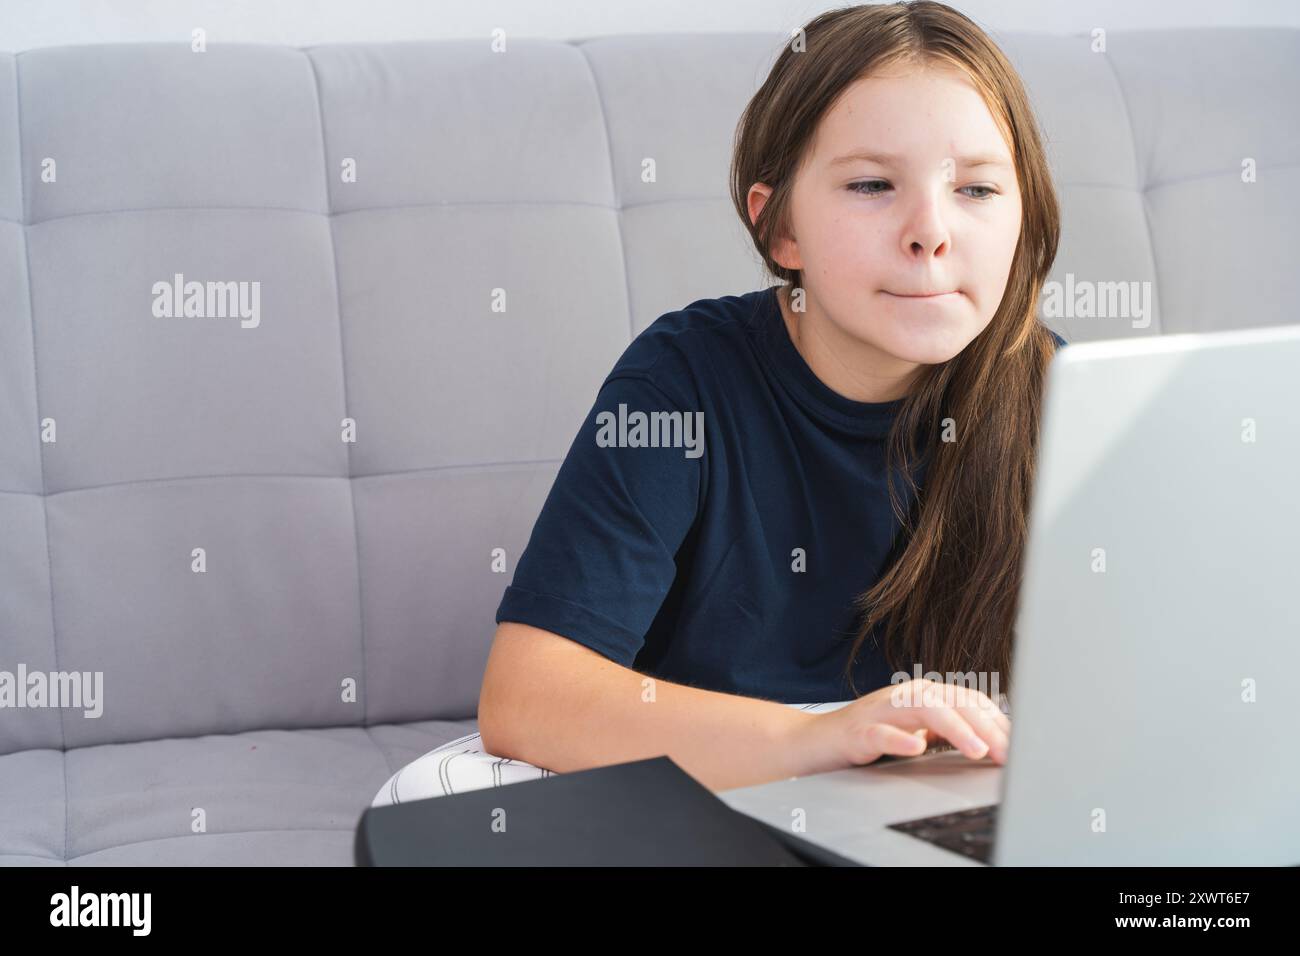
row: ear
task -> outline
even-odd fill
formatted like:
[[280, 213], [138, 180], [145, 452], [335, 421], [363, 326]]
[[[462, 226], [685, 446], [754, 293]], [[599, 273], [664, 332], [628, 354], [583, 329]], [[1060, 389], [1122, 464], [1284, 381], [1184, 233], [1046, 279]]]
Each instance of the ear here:
[[[783, 235], [773, 240], [769, 252], [773, 260], [783, 267], [790, 270], [799, 270], [803, 268], [796, 241], [789, 237]], [[747, 210], [751, 224], [756, 222], [758, 216], [773, 193], [772, 187], [762, 183], [754, 183], [747, 194]]]
[[755, 183], [750, 188], [747, 195], [747, 210], [751, 224], [755, 223], [761, 211], [765, 206], [772, 193], [772, 188], [762, 183]]

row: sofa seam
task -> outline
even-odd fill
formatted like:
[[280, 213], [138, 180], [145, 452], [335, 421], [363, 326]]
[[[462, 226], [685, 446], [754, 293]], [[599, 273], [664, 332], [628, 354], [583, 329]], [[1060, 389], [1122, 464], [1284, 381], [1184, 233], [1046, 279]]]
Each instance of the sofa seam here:
[[227, 831], [209, 831], [201, 833], [184, 833], [114, 844], [68, 858], [64, 862], [70, 864], [76, 860], [97, 854], [121, 848], [171, 840], [200, 839], [204, 837], [266, 833], [293, 832], [325, 832], [352, 833], [356, 828], [350, 826], [346, 827], [279, 827], [255, 828]]
[[[46, 497], [99, 491], [104, 489], [174, 482], [188, 482], [233, 479], [301, 479], [324, 480], [366, 480], [434, 473], [446, 471], [501, 468], [557, 464], [563, 462], [561, 457], [512, 461], [474, 462], [438, 465], [351, 475], [294, 473], [290, 472], [266, 473], [246, 473], [183, 475], [154, 478], [142, 478], [70, 488], [46, 494]], [[43, 492], [14, 489], [0, 489], [0, 494], [36, 496]]]
[[[445, 200], [395, 203], [324, 212], [310, 208], [263, 205], [223, 205], [201, 204], [190, 206], [148, 206], [85, 210], [45, 217], [25, 224], [33, 226], [69, 219], [111, 215], [180, 212], [266, 212], [325, 217], [331, 219], [365, 213], [380, 213], [398, 210], [504, 206], [544, 207], [563, 206], [598, 209], [618, 212], [665, 205], [703, 203], [727, 203], [727, 197], [709, 196], [681, 196], [632, 203], [625, 205], [613, 205], [576, 199], [533, 200], [521, 199], [488, 200], [484, 199]], [[0, 217], [0, 222], [25, 223], [6, 217]]]
[[[319, 79], [314, 60], [309, 52], [302, 51], [311, 75], [316, 100], [320, 138], [325, 208], [331, 255], [339, 338], [342, 397], [345, 418], [350, 417], [346, 350], [337, 247], [335, 239], [330, 186], [330, 166], [325, 128], [323, 101]], [[358, 628], [359, 639], [361, 700], [362, 708], [359, 724], [367, 727], [369, 698], [367, 681], [362, 562], [355, 489], [353, 481], [353, 452], [354, 441], [345, 443], [348, 478], [347, 482], [354, 537], [354, 559], [356, 563]]]
[[[332, 219], [359, 214], [391, 212], [401, 210], [470, 207], [512, 206], [534, 207], [565, 206], [608, 210], [619, 213], [660, 206], [730, 202], [725, 196], [680, 196], [675, 197], [612, 205], [575, 199], [535, 200], [520, 199], [496, 200], [477, 199], [406, 202], [361, 207], [326, 212], [296, 207], [199, 204], [191, 206], [156, 206], [87, 210], [51, 216], [30, 222], [0, 216], [0, 222], [17, 225], [38, 226], [67, 219], [112, 215], [182, 212], [264, 212], [320, 216]], [[1223, 176], [1235, 176], [1239, 171], [1231, 169], [1212, 169], [1164, 180], [1138, 188], [1122, 183], [1107, 183], [1076, 180], [1062, 180], [1057, 183], [1058, 190], [1073, 189], [1103, 189], [1120, 191], [1149, 192]], [[1300, 161], [1285, 160], [1277, 163], [1261, 164], [1256, 168], [1261, 171], [1274, 171], [1296, 168]]]
[[[21, 89], [21, 77], [17, 57], [13, 58], [15, 108], [15, 145], [17, 152], [17, 170], [19, 182], [21, 222], [29, 320], [33, 377], [33, 394], [38, 424], [40, 419], [39, 365], [37, 358], [36, 325], [27, 220], [28, 216], [23, 157]], [[54, 592], [54, 580], [46, 474], [44, 464], [44, 443], [37, 433], [37, 456], [41, 478], [41, 498], [46, 548], [50, 622], [54, 672], [59, 672], [59, 657]], [[68, 850], [69, 802], [67, 767], [67, 740], [64, 708], [58, 708], [64, 801], [63, 859], [66, 864]]]
[[629, 344], [635, 337], [635, 316], [630, 293], [630, 279], [622, 224], [623, 210], [614, 160], [612, 136], [600, 84], [591, 61], [584, 49], [580, 45], [575, 48], [586, 66], [596, 98], [606, 147], [609, 167], [611, 193], [623, 275], [625, 299], [629, 320]]
[[[1139, 160], [1136, 132], [1123, 82], [1108, 50], [1103, 55], [1120, 100], [1129, 134], [1137, 187], [1136, 191], [1143, 215], [1144, 236], [1153, 270], [1157, 302], [1160, 298], [1161, 270], [1151, 230], [1150, 216], [1147, 206], [1147, 170]], [[1164, 334], [1163, 313], [1158, 313], [1155, 334]]]
[[364, 724], [360, 727], [366, 734], [367, 737], [378, 752], [384, 762], [385, 766], [390, 774], [395, 773], [397, 768], [393, 767], [392, 762], [389, 758], [387, 753], [383, 747], [373, 735], [370, 725]]

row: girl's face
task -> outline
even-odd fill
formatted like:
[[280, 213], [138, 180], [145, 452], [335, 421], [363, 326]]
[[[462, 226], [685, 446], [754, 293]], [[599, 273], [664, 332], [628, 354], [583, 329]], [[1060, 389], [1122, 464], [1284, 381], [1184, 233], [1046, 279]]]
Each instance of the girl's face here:
[[[876, 381], [907, 379], [919, 365], [943, 363], [956, 355], [987, 326], [1002, 300], [1020, 231], [1021, 200], [1012, 156], [982, 97], [961, 71], [932, 66], [870, 76], [852, 84], [822, 119], [794, 182], [791, 210], [792, 236], [773, 247], [775, 261], [803, 272], [808, 323], [822, 339]], [[751, 192], [751, 206], [764, 202], [771, 190], [759, 183]]]

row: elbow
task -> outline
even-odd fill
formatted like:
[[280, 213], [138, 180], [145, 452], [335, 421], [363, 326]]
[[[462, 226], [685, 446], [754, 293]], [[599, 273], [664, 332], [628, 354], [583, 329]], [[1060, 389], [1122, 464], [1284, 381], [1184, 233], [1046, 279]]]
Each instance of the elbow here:
[[516, 675], [506, 669], [494, 668], [489, 664], [479, 695], [477, 719], [480, 742], [487, 753], [520, 761], [529, 761], [523, 751], [526, 747], [527, 729], [526, 709], [527, 702], [525, 693], [519, 688]]
[[503, 695], [491, 692], [486, 680], [479, 696], [477, 715], [478, 730], [483, 749], [490, 754], [517, 759], [512, 752], [512, 739], [508, 731], [511, 725], [510, 716], [504, 704]]
[[557, 706], [555, 688], [564, 682], [553, 679], [559, 673], [572, 673], [574, 644], [566, 638], [528, 626], [503, 623], [498, 630], [486, 667], [478, 701], [478, 728], [482, 745], [487, 752], [523, 762], [536, 763], [539, 733], [553, 733]]

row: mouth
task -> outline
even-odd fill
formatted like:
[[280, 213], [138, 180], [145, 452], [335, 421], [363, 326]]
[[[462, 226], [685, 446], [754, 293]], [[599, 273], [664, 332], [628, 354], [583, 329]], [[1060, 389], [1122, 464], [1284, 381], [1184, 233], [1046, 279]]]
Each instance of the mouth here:
[[960, 291], [954, 290], [955, 291], [941, 292], [911, 293], [896, 293], [887, 291], [885, 293], [898, 298], [911, 299], [942, 299], [953, 296], [959, 295]]

